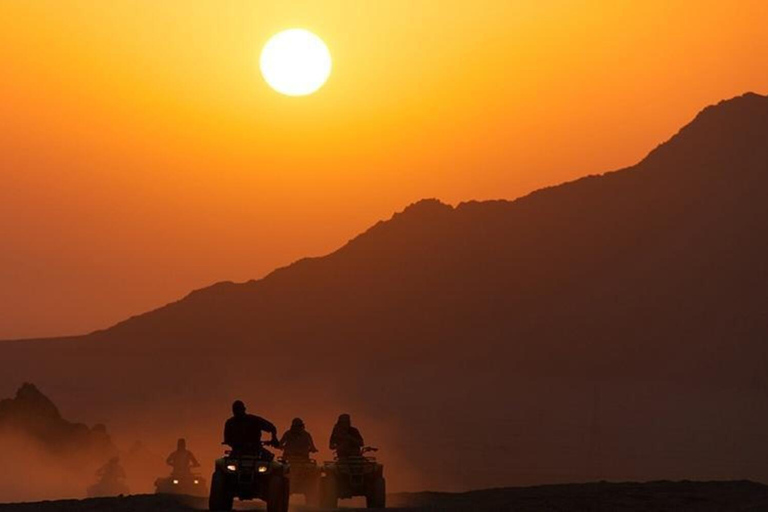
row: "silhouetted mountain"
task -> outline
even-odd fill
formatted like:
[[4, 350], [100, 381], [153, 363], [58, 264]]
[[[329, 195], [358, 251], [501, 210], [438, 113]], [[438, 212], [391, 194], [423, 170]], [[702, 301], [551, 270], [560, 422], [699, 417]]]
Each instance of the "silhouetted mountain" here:
[[55, 404], [32, 384], [24, 383], [17, 391], [14, 398], [0, 400], [0, 435], [15, 434], [34, 441], [47, 452], [64, 456], [76, 456], [85, 458], [96, 455], [105, 458], [116, 452], [104, 425], [96, 425], [91, 428], [81, 423], [74, 423], [64, 419]]
[[599, 478], [768, 478], [768, 393], [768, 313], [768, 200], [768, 97], [747, 94], [705, 109], [688, 126], [633, 167], [544, 189], [513, 201], [465, 202], [454, 208], [434, 200], [424, 200], [377, 224], [329, 256], [301, 260], [256, 282], [215, 284], [164, 307], [87, 336], [60, 340], [17, 342], [9, 346], [9, 377], [42, 379], [73, 397], [84, 391], [66, 380], [76, 366], [94, 386], [85, 392], [101, 402], [156, 404], [179, 421], [199, 421], [181, 405], [186, 401], [208, 410], [248, 389], [264, 407], [278, 409], [281, 417], [307, 410], [323, 418], [351, 405], [399, 457], [398, 472], [417, 472], [427, 485], [459, 487]]

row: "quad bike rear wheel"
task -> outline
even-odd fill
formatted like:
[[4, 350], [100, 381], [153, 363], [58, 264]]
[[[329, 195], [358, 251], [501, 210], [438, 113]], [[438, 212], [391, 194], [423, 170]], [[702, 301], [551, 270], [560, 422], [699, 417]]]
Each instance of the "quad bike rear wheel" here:
[[213, 473], [211, 480], [211, 485], [209, 497], [209, 510], [218, 512], [219, 511], [227, 512], [232, 510], [234, 498], [228, 489], [225, 477], [217, 471]]
[[386, 483], [384, 477], [378, 477], [373, 483], [366, 498], [366, 504], [368, 509], [383, 509], [386, 505]]

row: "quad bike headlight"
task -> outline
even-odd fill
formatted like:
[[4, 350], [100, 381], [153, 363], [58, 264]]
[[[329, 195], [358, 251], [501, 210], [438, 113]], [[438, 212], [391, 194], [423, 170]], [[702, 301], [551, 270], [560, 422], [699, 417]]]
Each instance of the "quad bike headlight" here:
[[268, 470], [268, 466], [266, 465], [259, 465], [257, 469], [258, 472], [261, 473], [266, 473]]
[[193, 483], [196, 485], [199, 484], [199, 480], [198, 479], [194, 479]]
[[230, 464], [226, 466], [226, 469], [229, 471], [234, 472], [237, 470], [237, 466], [234, 464]]
[[174, 485], [178, 485], [179, 484], [179, 480], [177, 479], [173, 479], [172, 482]]

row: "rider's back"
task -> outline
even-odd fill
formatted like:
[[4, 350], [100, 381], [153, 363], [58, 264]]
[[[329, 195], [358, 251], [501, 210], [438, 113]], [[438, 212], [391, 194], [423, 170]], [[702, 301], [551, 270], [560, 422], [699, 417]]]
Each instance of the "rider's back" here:
[[338, 457], [343, 458], [357, 456], [361, 455], [361, 449], [363, 445], [363, 440], [362, 436], [357, 428], [350, 426], [337, 426], [333, 429], [330, 442], [331, 448], [336, 450]]
[[224, 439], [224, 444], [231, 446], [234, 450], [257, 449], [260, 447], [261, 435], [262, 430], [268, 430], [272, 424], [261, 417], [249, 414], [244, 414], [240, 416], [234, 416], [228, 419], [225, 424]]
[[314, 444], [311, 435], [305, 430], [298, 431], [288, 430], [284, 435], [281, 443], [284, 447], [284, 457], [309, 458], [310, 453], [315, 450]]
[[192, 467], [198, 465], [197, 461], [193, 454], [189, 450], [183, 449], [178, 449], [169, 456], [167, 461], [173, 468], [174, 473], [188, 473]]

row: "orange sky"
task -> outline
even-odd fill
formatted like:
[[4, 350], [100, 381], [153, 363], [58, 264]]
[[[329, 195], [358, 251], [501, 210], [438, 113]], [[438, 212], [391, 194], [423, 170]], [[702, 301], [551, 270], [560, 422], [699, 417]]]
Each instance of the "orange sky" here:
[[[2, 0], [0, 10], [0, 338], [84, 333], [158, 306], [215, 281], [252, 279], [303, 256], [327, 253], [378, 220], [422, 197], [436, 197], [451, 203], [472, 199], [513, 198], [542, 186], [632, 164], [694, 116], [702, 106], [748, 91], [768, 93], [768, 1], [673, 1], [403, 1], [109, 0]], [[311, 29], [327, 42], [335, 62], [330, 81], [316, 94], [301, 98], [281, 96], [267, 87], [257, 71], [260, 47], [277, 31], [295, 26]]]

